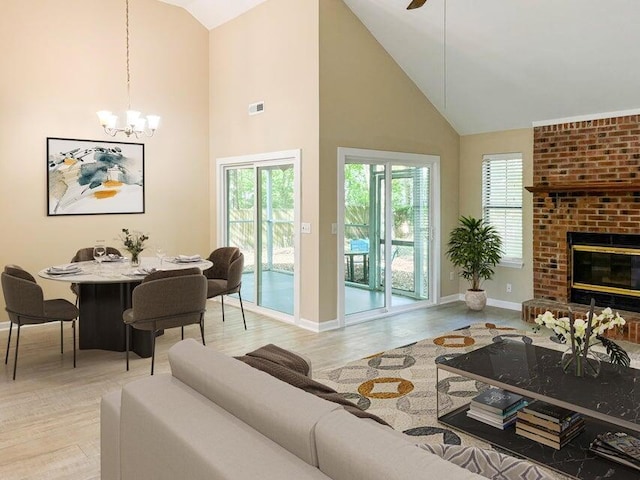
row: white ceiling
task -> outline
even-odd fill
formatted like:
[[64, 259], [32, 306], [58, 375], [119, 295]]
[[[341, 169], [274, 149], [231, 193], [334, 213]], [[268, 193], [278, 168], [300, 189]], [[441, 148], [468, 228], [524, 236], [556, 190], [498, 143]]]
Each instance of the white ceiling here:
[[[410, 0], [343, 0], [436, 107], [461, 135], [529, 127], [536, 121], [640, 109], [640, 0], [428, 0], [424, 7], [409, 12], [405, 9]], [[161, 0], [186, 8], [209, 29], [233, 18], [265, 0]], [[444, 22], [446, 1], [446, 50]]]
[[176, 5], [184, 8], [209, 30], [229, 21], [267, 0], [159, 0], [165, 3]]

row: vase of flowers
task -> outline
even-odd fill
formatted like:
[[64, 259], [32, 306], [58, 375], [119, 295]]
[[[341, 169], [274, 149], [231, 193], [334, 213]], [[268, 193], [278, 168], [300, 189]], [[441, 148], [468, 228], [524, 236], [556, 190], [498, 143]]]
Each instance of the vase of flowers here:
[[603, 336], [608, 330], [620, 329], [624, 326], [625, 320], [616, 311], [615, 315], [610, 308], [606, 308], [598, 315], [594, 314], [595, 301], [592, 299], [589, 311], [584, 318], [575, 318], [573, 311], [569, 308], [569, 317], [556, 318], [549, 310], [535, 318], [536, 325], [545, 326], [552, 329], [559, 341], [569, 345], [568, 350], [562, 355], [561, 366], [566, 373], [570, 372], [578, 376], [597, 376], [600, 371], [600, 358], [590, 349], [593, 345], [602, 344], [606, 350], [612, 364], [629, 366], [630, 362], [629, 356], [621, 347], [611, 340]]
[[140, 265], [140, 253], [144, 250], [145, 246], [144, 242], [150, 238], [147, 235], [139, 232], [130, 232], [129, 229], [123, 228], [122, 230], [121, 239], [125, 248], [131, 255], [131, 265], [136, 267]]

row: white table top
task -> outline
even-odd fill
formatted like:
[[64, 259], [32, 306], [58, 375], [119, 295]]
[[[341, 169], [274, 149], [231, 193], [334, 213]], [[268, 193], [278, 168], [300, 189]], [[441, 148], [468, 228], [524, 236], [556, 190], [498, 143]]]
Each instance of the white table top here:
[[73, 265], [78, 265], [81, 271], [78, 273], [58, 275], [52, 275], [48, 273], [48, 267], [38, 272], [39, 276], [46, 279], [71, 283], [120, 283], [139, 282], [148, 274], [150, 269], [163, 270], [172, 270], [198, 267], [201, 271], [210, 268], [213, 264], [209, 260], [203, 259], [197, 262], [177, 262], [172, 257], [168, 257], [163, 260], [162, 266], [159, 258], [153, 257], [141, 257], [141, 264], [137, 267], [132, 267], [129, 260], [113, 261], [103, 262], [99, 266], [96, 261], [78, 262]]

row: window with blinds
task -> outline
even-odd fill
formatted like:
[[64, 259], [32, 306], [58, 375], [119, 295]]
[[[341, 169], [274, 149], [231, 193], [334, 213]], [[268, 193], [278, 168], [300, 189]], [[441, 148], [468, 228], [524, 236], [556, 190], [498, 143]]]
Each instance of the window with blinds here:
[[511, 266], [522, 266], [523, 248], [522, 194], [523, 190], [523, 165], [521, 153], [487, 155], [483, 156], [482, 177], [482, 195], [483, 219], [494, 226], [502, 237], [503, 245], [503, 257], [500, 264]]

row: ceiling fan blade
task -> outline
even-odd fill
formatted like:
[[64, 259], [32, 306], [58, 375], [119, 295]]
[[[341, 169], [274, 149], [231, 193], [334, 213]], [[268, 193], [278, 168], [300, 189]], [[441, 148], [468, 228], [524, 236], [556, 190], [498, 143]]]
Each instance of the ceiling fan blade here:
[[425, 4], [427, 0], [412, 0], [410, 4], [408, 5], [407, 10], [414, 9], [421, 7]]

